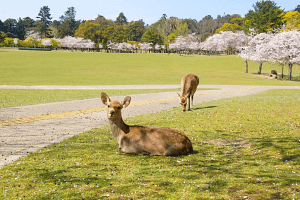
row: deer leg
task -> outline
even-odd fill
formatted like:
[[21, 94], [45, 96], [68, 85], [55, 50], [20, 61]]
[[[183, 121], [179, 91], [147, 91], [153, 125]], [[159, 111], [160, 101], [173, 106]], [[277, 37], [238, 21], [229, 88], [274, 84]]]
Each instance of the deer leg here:
[[193, 102], [194, 92], [191, 97], [191, 108], [193, 108]]
[[188, 110], [190, 110], [190, 97], [189, 95], [187, 99], [188, 103], [187, 101], [188, 105]]

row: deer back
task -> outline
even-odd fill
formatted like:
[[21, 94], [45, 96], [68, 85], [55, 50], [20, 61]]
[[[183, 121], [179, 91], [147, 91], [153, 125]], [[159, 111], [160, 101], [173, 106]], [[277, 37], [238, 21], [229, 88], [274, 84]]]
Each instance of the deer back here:
[[182, 78], [181, 83], [181, 96], [186, 96], [188, 97], [192, 94], [197, 90], [197, 87], [199, 83], [199, 77], [197, 75], [193, 74], [190, 74], [186, 75], [186, 76]]
[[184, 133], [180, 131], [175, 129], [158, 127], [134, 126], [129, 126], [129, 134], [123, 134], [120, 140], [119, 149], [121, 152], [137, 154], [161, 155], [165, 156], [186, 155], [192, 153], [193, 151], [192, 145], [189, 139]]

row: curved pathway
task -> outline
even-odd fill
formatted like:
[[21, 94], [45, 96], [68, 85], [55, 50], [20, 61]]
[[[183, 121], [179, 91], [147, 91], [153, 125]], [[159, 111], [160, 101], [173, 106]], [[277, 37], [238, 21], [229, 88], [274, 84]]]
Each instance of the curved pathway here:
[[[44, 147], [51, 144], [57, 143], [65, 139], [84, 132], [107, 124], [106, 114], [104, 105], [101, 103], [100, 98], [90, 99], [28, 106], [0, 109], [0, 168], [4, 165], [12, 162], [19, 158]], [[179, 106], [178, 100], [176, 92], [163, 92], [161, 93], [131, 95], [132, 99], [131, 105], [122, 112], [124, 118], [149, 113], [154, 113]], [[252, 95], [270, 89], [300, 89], [300, 86], [250, 86], [228, 85], [199, 85], [198, 88], [218, 88], [221, 90], [199, 90], [195, 93], [194, 104], [238, 96]], [[116, 89], [169, 89], [180, 88], [180, 85], [143, 85], [139, 86], [133, 85], [101, 86], [6, 86], [1, 85], [0, 89], [81, 89], [101, 90]], [[124, 96], [111, 97], [115, 100], [123, 100]]]

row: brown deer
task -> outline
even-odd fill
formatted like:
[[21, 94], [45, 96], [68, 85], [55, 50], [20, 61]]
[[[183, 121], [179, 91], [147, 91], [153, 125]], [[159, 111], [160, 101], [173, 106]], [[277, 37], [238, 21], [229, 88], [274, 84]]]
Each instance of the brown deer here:
[[101, 97], [103, 104], [107, 105], [107, 113], [108, 119], [112, 133], [118, 142], [119, 146], [119, 152], [131, 154], [157, 155], [164, 156], [172, 156], [187, 155], [192, 153], [193, 149], [192, 144], [187, 136], [182, 132], [178, 130], [169, 128], [151, 127], [132, 125], [128, 125], [123, 121], [121, 113], [122, 108], [126, 108], [130, 103], [132, 97], [126, 96], [122, 102], [116, 101], [111, 101], [107, 94], [102, 92]]
[[192, 105], [193, 107], [193, 101], [194, 93], [196, 92], [198, 84], [199, 84], [199, 78], [197, 75], [193, 74], [189, 74], [182, 78], [181, 83], [181, 94], [177, 93], [179, 97], [180, 102], [183, 111], [186, 111], [186, 106], [188, 103], [188, 109], [189, 111]]

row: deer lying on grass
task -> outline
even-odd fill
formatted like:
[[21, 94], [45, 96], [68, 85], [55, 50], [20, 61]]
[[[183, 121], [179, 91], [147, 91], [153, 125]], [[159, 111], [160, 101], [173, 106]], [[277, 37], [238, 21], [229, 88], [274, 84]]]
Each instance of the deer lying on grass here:
[[122, 108], [126, 108], [130, 103], [131, 99], [132, 98], [128, 96], [124, 98], [123, 102], [115, 101], [111, 101], [106, 93], [101, 93], [101, 99], [103, 104], [107, 105], [107, 113], [108, 119], [112, 133], [118, 142], [119, 146], [119, 152], [131, 154], [157, 155], [166, 156], [175, 156], [191, 154], [193, 150], [192, 144], [187, 136], [182, 132], [178, 130], [169, 128], [151, 127], [133, 125], [129, 126], [130, 125], [125, 124], [122, 118], [121, 113]]
[[186, 110], [186, 106], [188, 103], [188, 110], [190, 110], [192, 104], [193, 107], [193, 101], [194, 93], [196, 92], [198, 84], [199, 84], [199, 78], [197, 75], [193, 74], [189, 74], [182, 78], [181, 83], [181, 95], [178, 93], [177, 93], [179, 97], [180, 103], [182, 107], [182, 110], [184, 111]]

